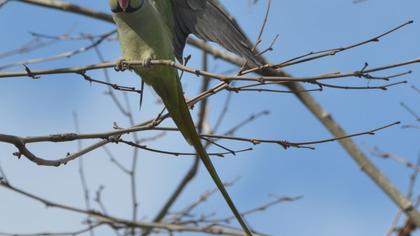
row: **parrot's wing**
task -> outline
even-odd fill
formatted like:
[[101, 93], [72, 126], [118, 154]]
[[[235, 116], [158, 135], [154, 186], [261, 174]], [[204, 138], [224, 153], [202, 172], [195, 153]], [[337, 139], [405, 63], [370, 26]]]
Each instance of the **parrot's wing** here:
[[252, 45], [233, 19], [231, 19], [227, 13], [217, 3], [212, 0], [154, 0], [161, 13], [167, 11], [168, 5], [158, 2], [172, 2], [172, 14], [165, 14], [165, 16], [172, 15], [173, 22], [167, 22], [168, 26], [172, 28], [173, 38], [173, 44], [177, 60], [182, 62], [183, 52], [187, 38], [191, 33], [204, 40], [215, 42], [219, 44], [228, 50], [246, 59], [250, 65], [259, 65], [258, 61], [252, 49]]

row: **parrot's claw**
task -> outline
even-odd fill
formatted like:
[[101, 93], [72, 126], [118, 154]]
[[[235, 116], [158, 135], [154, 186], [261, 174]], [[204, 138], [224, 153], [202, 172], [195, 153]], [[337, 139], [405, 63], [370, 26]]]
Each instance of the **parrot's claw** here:
[[148, 57], [144, 59], [143, 62], [143, 67], [148, 68], [151, 66], [151, 62], [153, 58], [152, 57]]
[[114, 68], [115, 71], [120, 72], [124, 71], [130, 68], [129, 63], [128, 65], [127, 60], [123, 59], [119, 59], [116, 63], [115, 67]]

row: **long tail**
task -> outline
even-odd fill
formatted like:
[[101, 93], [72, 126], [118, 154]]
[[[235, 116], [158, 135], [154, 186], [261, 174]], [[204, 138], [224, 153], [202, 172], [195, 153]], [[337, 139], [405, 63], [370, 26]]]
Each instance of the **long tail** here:
[[225, 200], [247, 236], [253, 236], [250, 230], [237, 209], [234, 204], [217, 173], [209, 157], [200, 140], [200, 138], [196, 130], [190, 113], [187, 105], [185, 101], [181, 85], [177, 75], [175, 82], [173, 77], [169, 80], [168, 78], [162, 79], [166, 81], [161, 83], [159, 82], [153, 84], [153, 87], [160, 97], [168, 110], [173, 120], [187, 141], [192, 145], [204, 164], [213, 180], [223, 196]]

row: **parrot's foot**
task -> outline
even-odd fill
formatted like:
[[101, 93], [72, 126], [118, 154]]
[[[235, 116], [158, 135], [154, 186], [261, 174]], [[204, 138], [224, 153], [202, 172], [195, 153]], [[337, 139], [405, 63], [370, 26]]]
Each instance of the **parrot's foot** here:
[[148, 68], [152, 67], [151, 66], [151, 62], [153, 58], [152, 57], [148, 57], [144, 59], [143, 62], [143, 67]]
[[119, 59], [119, 61], [118, 59], [114, 68], [115, 71], [120, 72], [124, 71], [128, 69], [130, 69], [130, 65], [126, 62], [128, 61], [124, 59]]

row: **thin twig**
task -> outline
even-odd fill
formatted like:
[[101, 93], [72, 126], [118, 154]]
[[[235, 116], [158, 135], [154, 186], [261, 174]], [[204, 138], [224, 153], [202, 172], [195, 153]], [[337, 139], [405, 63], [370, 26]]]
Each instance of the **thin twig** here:
[[[84, 167], [83, 159], [79, 157], [78, 161], [79, 165], [78, 171], [81, 183], [83, 195], [84, 197], [85, 206], [87, 210], [91, 210], [89, 191], [89, 190], [85, 174]], [[76, 132], [80, 132], [79, 123], [77, 113], [73, 112], [73, 117], [75, 129]], [[90, 236], [94, 236], [95, 234], [92, 226], [93, 226], [91, 219], [88, 215], [87, 222], [87, 223], [90, 229], [89, 232]], [[77, 140], [78, 147], [78, 151], [82, 151], [82, 142], [81, 140]]]
[[168, 232], [187, 232], [204, 233], [216, 235], [225, 234], [223, 235], [239, 236], [243, 236], [242, 232], [238, 230], [235, 230], [223, 227], [215, 226], [199, 227], [178, 225], [174, 224], [154, 223], [149, 223], [138, 221], [132, 221], [126, 220], [92, 210], [89, 211], [75, 207], [54, 202], [22, 190], [15, 187], [7, 183], [0, 181], [0, 187], [2, 187], [18, 194], [45, 205], [45, 206], [65, 210], [65, 211], [77, 213], [97, 218], [98, 223], [108, 224], [115, 227], [119, 227], [123, 226], [127, 228], [131, 228], [134, 227], [144, 229], [156, 228]]

